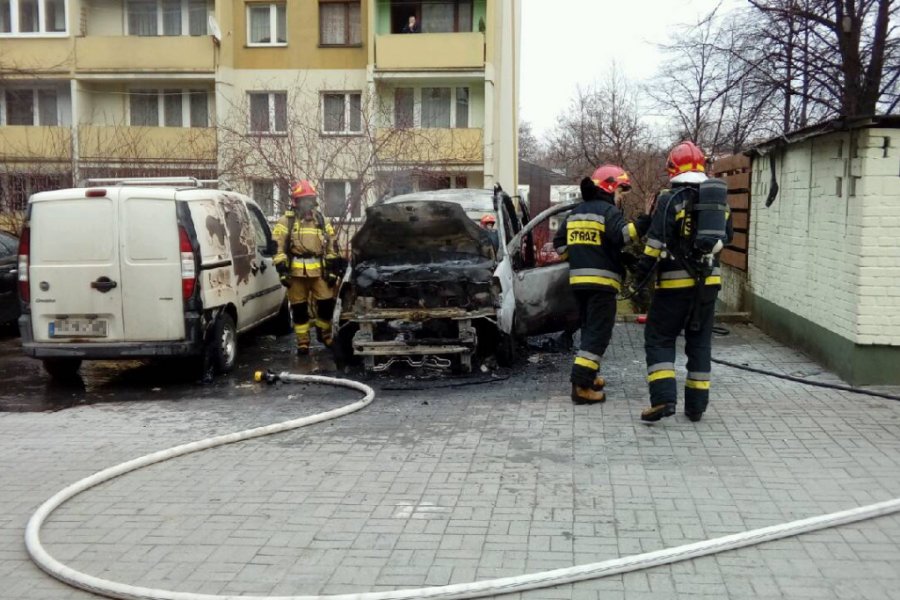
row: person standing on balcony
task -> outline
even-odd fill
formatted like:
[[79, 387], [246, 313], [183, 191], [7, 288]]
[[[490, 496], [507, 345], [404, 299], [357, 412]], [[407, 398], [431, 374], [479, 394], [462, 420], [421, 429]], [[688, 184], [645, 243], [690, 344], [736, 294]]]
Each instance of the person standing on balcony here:
[[420, 33], [420, 27], [418, 23], [415, 15], [410, 15], [408, 19], [408, 23], [402, 28], [402, 33], [406, 34], [415, 33]]

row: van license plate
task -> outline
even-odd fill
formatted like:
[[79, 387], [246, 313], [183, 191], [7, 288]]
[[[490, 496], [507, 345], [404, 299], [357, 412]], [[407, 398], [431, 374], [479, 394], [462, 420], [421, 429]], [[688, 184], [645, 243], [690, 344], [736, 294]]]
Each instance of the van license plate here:
[[49, 324], [49, 333], [50, 337], [107, 337], [108, 321], [104, 319], [69, 318], [71, 319], [56, 319]]

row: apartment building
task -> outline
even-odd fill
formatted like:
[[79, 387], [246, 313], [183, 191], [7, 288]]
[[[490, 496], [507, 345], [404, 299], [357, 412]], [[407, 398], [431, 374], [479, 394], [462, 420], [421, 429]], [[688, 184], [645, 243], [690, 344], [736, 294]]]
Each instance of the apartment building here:
[[[325, 211], [333, 217], [358, 217], [366, 201], [407, 191], [451, 187], [488, 187], [496, 183], [515, 190], [517, 179], [517, 114], [520, 0], [0, 0], [0, 191], [4, 210], [21, 206], [31, 192], [93, 177], [187, 175], [205, 179], [220, 177], [257, 198], [273, 215], [278, 213], [291, 178], [306, 177], [318, 182]], [[414, 15], [419, 33], [401, 33]]]

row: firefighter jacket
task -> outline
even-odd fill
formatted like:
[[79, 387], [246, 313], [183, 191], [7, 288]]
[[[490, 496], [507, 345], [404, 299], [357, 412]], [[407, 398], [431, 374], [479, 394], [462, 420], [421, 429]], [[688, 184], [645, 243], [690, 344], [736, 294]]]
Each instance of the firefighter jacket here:
[[600, 289], [620, 291], [626, 273], [619, 255], [626, 244], [638, 242], [639, 238], [635, 225], [626, 221], [622, 213], [613, 203], [613, 196], [597, 190], [593, 198], [578, 204], [561, 224], [554, 238], [554, 246], [558, 254], [569, 262], [569, 284], [576, 289]]
[[[281, 218], [271, 232], [279, 248], [274, 260], [276, 265], [287, 261], [289, 252], [291, 256], [289, 269], [291, 277], [317, 278], [323, 275], [325, 257], [333, 254], [333, 229], [318, 212], [313, 212], [311, 217], [305, 218], [289, 210]], [[289, 222], [293, 220], [293, 231], [288, 232]]]
[[[721, 287], [721, 270], [718, 255], [715, 254], [711, 265], [702, 265], [692, 260], [686, 239], [689, 235], [690, 223], [684, 223], [687, 217], [685, 208], [690, 201], [696, 203], [699, 195], [697, 185], [683, 184], [674, 186], [669, 190], [664, 190], [660, 193], [647, 237], [644, 254], [637, 271], [639, 280], [645, 278], [654, 265], [659, 261], [654, 284], [657, 289], [678, 289], [695, 287], [697, 280], [694, 275], [702, 276], [705, 286]], [[733, 237], [733, 230], [730, 209], [726, 209], [726, 236], [729, 244]]]

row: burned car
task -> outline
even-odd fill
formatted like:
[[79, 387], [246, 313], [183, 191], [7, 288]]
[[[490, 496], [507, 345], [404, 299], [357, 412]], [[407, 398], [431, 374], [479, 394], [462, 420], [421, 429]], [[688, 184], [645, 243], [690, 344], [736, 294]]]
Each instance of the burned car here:
[[[475, 359], [495, 354], [500, 365], [513, 362], [520, 341], [526, 336], [561, 331], [577, 323], [577, 310], [569, 289], [567, 263], [536, 266], [532, 231], [540, 222], [572, 206], [551, 208], [533, 220], [504, 193], [487, 190], [458, 189], [408, 194], [385, 200], [366, 210], [366, 221], [351, 241], [351, 262], [342, 283], [334, 319], [337, 337], [336, 350], [339, 359], [361, 358], [369, 371], [382, 371], [397, 362], [469, 372]], [[485, 214], [495, 215], [499, 242], [477, 224]]]

